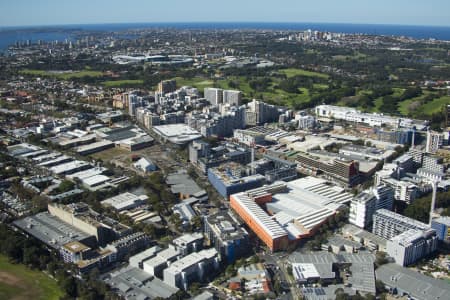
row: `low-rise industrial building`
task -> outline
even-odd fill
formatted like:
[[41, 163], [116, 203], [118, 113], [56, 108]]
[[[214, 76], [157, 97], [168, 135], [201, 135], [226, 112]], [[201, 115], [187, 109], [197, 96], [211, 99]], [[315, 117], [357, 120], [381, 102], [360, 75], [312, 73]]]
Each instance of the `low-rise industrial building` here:
[[424, 275], [420, 273], [393, 263], [389, 263], [381, 266], [375, 270], [377, 279], [380, 280], [388, 289], [392, 293], [401, 296], [406, 296], [415, 300], [450, 299], [450, 286], [446, 281], [435, 279], [429, 276]]
[[111, 273], [111, 276], [105, 279], [105, 282], [110, 286], [112, 290], [116, 292], [127, 300], [134, 300], [153, 299], [160, 298], [167, 299], [178, 291], [178, 288], [168, 285], [161, 280], [135, 267], [127, 267], [116, 272]]
[[82, 202], [65, 205], [54, 203], [48, 205], [48, 209], [50, 214], [57, 217], [64, 222], [73, 226], [84, 232], [95, 236], [100, 245], [105, 245], [114, 240], [127, 236], [131, 233], [131, 228], [107, 217], [103, 216], [96, 212], [90, 209], [88, 205]]
[[115, 144], [112, 142], [107, 140], [103, 140], [101, 141], [89, 144], [76, 148], [76, 153], [80, 155], [84, 156], [99, 152], [110, 148], [114, 148]]
[[92, 168], [91, 164], [87, 162], [78, 160], [77, 160], [65, 163], [54, 166], [49, 169], [52, 173], [56, 175], [63, 176], [69, 174], [71, 174]]
[[326, 252], [315, 252], [308, 254], [303, 254], [295, 252], [289, 256], [289, 260], [292, 264], [294, 279], [301, 284], [307, 284], [314, 283], [319, 281], [331, 283], [335, 280], [337, 275], [335, 271], [337, 266], [349, 266], [350, 275], [347, 279], [350, 287], [355, 291], [364, 294], [376, 295], [374, 264], [375, 260], [375, 256], [371, 254], [363, 253], [352, 254], [348, 253], [333, 254]]
[[126, 210], [133, 209], [142, 205], [146, 203], [148, 196], [144, 195], [137, 195], [127, 192], [115, 196], [102, 201], [101, 202], [102, 205], [105, 206], [113, 207], [115, 210], [120, 211]]
[[[350, 202], [353, 196], [342, 189], [329, 183], [324, 180], [312, 177], [308, 177], [284, 183], [280, 182], [245, 192], [230, 195], [230, 206], [269, 248], [272, 252], [286, 248], [290, 242], [295, 242], [302, 238], [309, 237], [325, 222], [341, 210], [345, 204]], [[265, 205], [267, 212], [260, 206]]]
[[71, 242], [78, 242], [95, 248], [96, 243], [96, 239], [94, 235], [85, 232], [72, 225], [69, 224], [52, 215], [47, 212], [42, 212], [35, 215], [26, 217], [22, 219], [16, 220], [13, 224], [28, 234], [36, 238], [48, 246], [59, 251], [59, 248]]
[[155, 133], [159, 135], [160, 139], [165, 142], [170, 142], [177, 145], [184, 145], [190, 142], [201, 138], [202, 136], [198, 131], [184, 124], [171, 124], [167, 125], [152, 126], [152, 128]]

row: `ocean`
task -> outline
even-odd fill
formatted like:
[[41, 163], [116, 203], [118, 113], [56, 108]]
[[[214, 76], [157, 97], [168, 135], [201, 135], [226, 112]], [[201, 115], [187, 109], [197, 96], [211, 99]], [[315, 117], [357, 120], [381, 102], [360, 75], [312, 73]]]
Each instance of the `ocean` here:
[[73, 40], [80, 30], [96, 32], [118, 32], [132, 29], [155, 28], [199, 29], [261, 29], [284, 30], [305, 30], [309, 29], [314, 30], [344, 33], [359, 33], [375, 35], [404, 36], [419, 39], [427, 39], [450, 40], [450, 27], [430, 26], [396, 25], [362, 24], [309, 23], [249, 23], [242, 22], [238, 23], [138, 23], [104, 24], [70, 25], [50, 26], [28, 27], [0, 27], [0, 50], [5, 50], [8, 46], [13, 44], [17, 41], [24, 41], [31, 40], [33, 43], [39, 40], [48, 41], [63, 41], [66, 39]]

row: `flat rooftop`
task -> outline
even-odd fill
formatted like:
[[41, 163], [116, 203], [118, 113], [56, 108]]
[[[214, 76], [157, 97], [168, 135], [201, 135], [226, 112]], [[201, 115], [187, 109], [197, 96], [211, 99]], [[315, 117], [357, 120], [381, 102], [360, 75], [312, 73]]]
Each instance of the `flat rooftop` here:
[[380, 266], [375, 272], [378, 280], [380, 280], [387, 285], [391, 287], [396, 287], [407, 293], [415, 299], [422, 300], [437, 300], [450, 299], [450, 286], [445, 280], [438, 280], [409, 269], [405, 268], [394, 263], [391, 263]]
[[168, 124], [170, 125], [165, 125], [153, 126], [153, 130], [159, 135], [173, 143], [178, 144], [184, 144], [197, 139], [201, 138], [202, 136], [198, 131], [184, 124]]
[[166, 183], [171, 186], [171, 192], [175, 194], [180, 193], [186, 195], [193, 195], [200, 192], [205, 191], [199, 187], [195, 181], [185, 172], [179, 171], [179, 172], [168, 174], [166, 178]]
[[38, 239], [49, 246], [55, 249], [74, 241], [82, 241], [90, 236], [77, 228], [62, 221], [46, 212], [42, 212], [35, 215], [14, 221], [14, 225], [19, 228]]
[[186, 269], [195, 264], [199, 263], [204, 260], [206, 259], [210, 259], [216, 256], [218, 254], [217, 253], [216, 249], [212, 248], [208, 249], [197, 252], [192, 253], [172, 263], [166, 270], [168, 271], [172, 271], [173, 273], [180, 272], [181, 272]]
[[178, 291], [178, 288], [170, 286], [159, 279], [148, 274], [141, 269], [130, 267], [126, 267], [126, 268], [111, 274], [111, 278], [104, 281], [129, 300], [137, 300], [161, 298], [167, 299]]
[[149, 198], [145, 195], [143, 195], [139, 196], [132, 193], [126, 192], [102, 201], [101, 202], [102, 205], [109, 205], [119, 210], [126, 208], [138, 202], [142, 202], [147, 200]]
[[57, 175], [64, 173], [70, 173], [75, 170], [87, 169], [87, 168], [91, 167], [90, 163], [84, 161], [76, 160], [74, 161], [73, 161], [54, 166], [49, 169], [52, 172]]

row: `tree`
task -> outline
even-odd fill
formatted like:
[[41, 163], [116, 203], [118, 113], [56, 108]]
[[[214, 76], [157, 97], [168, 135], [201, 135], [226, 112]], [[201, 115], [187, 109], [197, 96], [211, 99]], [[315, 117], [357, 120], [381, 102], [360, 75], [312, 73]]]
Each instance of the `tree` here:
[[388, 263], [387, 254], [385, 252], [379, 251], [376, 254], [376, 258], [375, 263], [376, 267], [379, 267], [384, 264]]
[[49, 201], [47, 197], [39, 195], [36, 195], [31, 198], [32, 207], [33, 207], [32, 211], [35, 213], [37, 213], [46, 210]]
[[286, 269], [288, 274], [291, 276], [293, 276], [293, 270], [291, 265], [288, 265]]
[[191, 219], [191, 223], [192, 225], [194, 230], [198, 230], [202, 228], [202, 220], [200, 216], [196, 215]]
[[200, 293], [200, 283], [196, 282], [193, 282], [190, 287], [190, 290], [193, 295], [196, 295]]
[[225, 271], [225, 272], [227, 275], [228, 276], [234, 276], [236, 274], [236, 270], [234, 266], [235, 265], [228, 265]]
[[66, 179], [67, 180], [63, 180], [58, 187], [58, 191], [59, 193], [63, 193], [69, 191], [73, 189], [75, 185], [74, 182], [71, 181]]
[[279, 280], [274, 280], [273, 287], [275, 292], [279, 295], [282, 293], [282, 289], [281, 284]]

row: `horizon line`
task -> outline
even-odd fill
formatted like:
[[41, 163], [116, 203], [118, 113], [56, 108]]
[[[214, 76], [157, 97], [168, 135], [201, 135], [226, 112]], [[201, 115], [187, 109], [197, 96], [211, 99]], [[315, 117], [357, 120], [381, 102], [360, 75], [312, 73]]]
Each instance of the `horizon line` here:
[[377, 23], [362, 23], [340, 22], [311, 21], [167, 21], [155, 22], [157, 21], [148, 22], [142, 21], [144, 22], [111, 22], [89, 23], [56, 24], [14, 25], [0, 25], [0, 29], [23, 29], [44, 27], [73, 26], [107, 25], [146, 25], [153, 24], [157, 25], [184, 24], [303, 24], [346, 25], [363, 25], [386, 26], [397, 26], [420, 27], [427, 27], [450, 28], [450, 25], [413, 24]]

